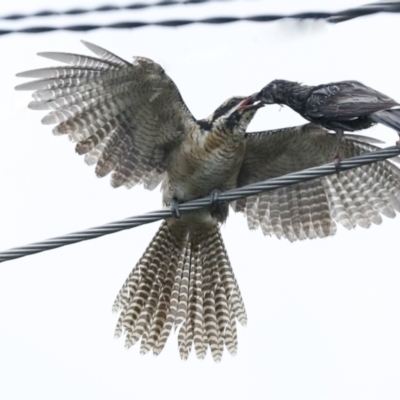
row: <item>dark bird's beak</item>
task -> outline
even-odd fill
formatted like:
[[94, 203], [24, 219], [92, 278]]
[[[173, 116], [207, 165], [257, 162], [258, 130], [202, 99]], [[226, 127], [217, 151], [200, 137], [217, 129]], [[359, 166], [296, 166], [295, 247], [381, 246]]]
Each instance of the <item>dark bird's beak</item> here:
[[260, 101], [264, 104], [273, 104], [275, 103], [274, 98], [271, 92], [271, 88], [270, 85], [268, 85], [263, 88], [257, 93], [252, 96], [254, 96]]
[[264, 106], [265, 105], [261, 102], [259, 102], [259, 92], [257, 92], [246, 98], [240, 103], [239, 104], [239, 109], [254, 109], [256, 110]]

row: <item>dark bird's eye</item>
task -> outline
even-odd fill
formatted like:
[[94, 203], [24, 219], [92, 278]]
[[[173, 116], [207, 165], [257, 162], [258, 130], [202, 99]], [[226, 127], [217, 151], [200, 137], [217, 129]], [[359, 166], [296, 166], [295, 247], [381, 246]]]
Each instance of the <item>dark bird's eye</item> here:
[[236, 99], [232, 99], [228, 102], [228, 106], [234, 106], [238, 104], [240, 100]]

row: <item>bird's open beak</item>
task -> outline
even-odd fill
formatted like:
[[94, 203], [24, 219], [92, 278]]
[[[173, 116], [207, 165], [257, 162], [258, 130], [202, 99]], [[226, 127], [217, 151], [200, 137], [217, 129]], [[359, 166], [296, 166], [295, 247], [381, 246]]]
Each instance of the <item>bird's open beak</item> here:
[[263, 107], [264, 105], [263, 103], [259, 101], [258, 96], [259, 96], [259, 92], [257, 92], [246, 98], [240, 103], [239, 104], [238, 108], [241, 109], [253, 109], [257, 110], [259, 108]]

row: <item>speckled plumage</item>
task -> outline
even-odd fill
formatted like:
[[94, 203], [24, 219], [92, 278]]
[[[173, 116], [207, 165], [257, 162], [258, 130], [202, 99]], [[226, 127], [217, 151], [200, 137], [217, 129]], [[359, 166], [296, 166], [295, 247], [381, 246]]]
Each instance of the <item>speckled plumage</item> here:
[[[100, 47], [84, 42], [100, 58], [60, 53], [40, 53], [46, 57], [70, 64], [66, 67], [45, 68], [18, 74], [40, 79], [20, 85], [18, 89], [34, 90], [31, 108], [51, 111], [42, 122], [57, 125], [52, 131], [58, 135], [69, 135], [89, 165], [96, 164], [96, 173], [100, 178], [110, 174], [113, 187], [141, 185], [150, 190], [162, 183], [164, 205], [174, 200], [183, 201], [206, 196], [216, 189], [223, 191], [331, 161], [337, 143], [327, 131], [313, 124], [279, 130], [245, 134], [247, 127], [260, 105], [251, 97], [235, 97], [227, 100], [206, 119], [196, 120], [185, 105], [176, 86], [159, 65], [144, 57], [135, 57], [131, 64]], [[117, 338], [124, 333], [126, 346], [130, 347], [139, 342], [141, 353], [152, 352], [157, 355], [162, 351], [171, 332], [176, 329], [180, 356], [185, 360], [193, 347], [198, 358], [204, 358], [209, 347], [215, 362], [221, 359], [225, 346], [232, 355], [237, 353], [237, 321], [246, 325], [247, 318], [243, 300], [218, 227], [228, 216], [228, 204], [221, 205], [186, 214], [179, 219], [168, 219], [163, 222], [150, 244], [126, 280], [115, 301], [113, 309], [120, 312], [115, 332]], [[349, 229], [359, 226], [366, 227], [381, 222], [381, 213], [392, 218], [400, 208], [400, 173], [390, 162], [385, 161], [333, 176], [297, 185], [234, 202], [233, 209], [246, 213], [250, 229], [261, 227], [264, 234], [295, 240], [328, 236], [336, 233], [336, 220]], [[372, 144], [350, 137], [342, 146], [346, 157], [372, 150]]]

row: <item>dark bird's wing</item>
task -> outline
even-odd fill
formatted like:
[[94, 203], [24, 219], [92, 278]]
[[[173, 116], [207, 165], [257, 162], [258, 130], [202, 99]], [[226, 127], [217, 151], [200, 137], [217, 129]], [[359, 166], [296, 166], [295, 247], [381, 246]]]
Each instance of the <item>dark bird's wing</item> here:
[[378, 111], [388, 109], [399, 104], [389, 97], [362, 84], [356, 81], [344, 81], [341, 82], [318, 86], [313, 90], [306, 103], [306, 113], [313, 118], [341, 119], [343, 120], [366, 116]]
[[80, 154], [85, 154], [85, 160], [89, 165], [96, 164], [96, 173], [100, 178], [112, 172], [111, 183], [114, 187], [124, 185], [131, 187], [138, 183], [142, 183], [151, 190], [159, 183], [162, 178], [169, 152], [179, 144], [190, 126], [195, 124], [195, 120], [184, 103], [176, 86], [159, 64], [145, 58], [137, 57], [130, 63], [95, 45], [82, 42], [99, 57], [60, 53], [39, 53], [42, 56], [69, 64], [69, 66], [39, 69], [21, 73], [17, 76], [36, 78], [40, 79], [17, 86], [16, 90], [35, 90], [29, 108], [50, 111], [41, 121], [45, 124], [57, 124], [52, 133], [57, 135], [68, 134], [73, 141], [77, 142], [76, 151]]
[[[348, 229], [352, 229], [357, 225], [367, 228], [372, 224], [381, 224], [381, 214], [393, 218], [400, 209], [400, 172], [389, 160], [377, 163], [315, 180], [298, 184], [237, 201], [233, 206], [234, 210], [244, 212], [247, 216], [249, 228], [254, 230], [260, 226], [265, 235], [275, 235], [280, 238], [284, 237], [292, 241], [334, 235], [336, 231], [335, 220]], [[333, 155], [337, 148], [337, 138], [318, 126], [310, 123], [302, 126], [271, 131], [248, 133], [245, 158], [238, 179], [238, 187], [280, 176], [307, 168], [331, 162]], [[353, 140], [354, 134], [343, 143], [343, 159], [376, 149], [374, 146], [360, 140]]]

